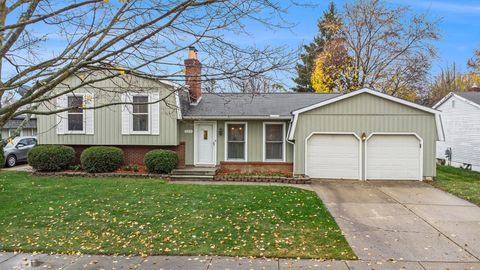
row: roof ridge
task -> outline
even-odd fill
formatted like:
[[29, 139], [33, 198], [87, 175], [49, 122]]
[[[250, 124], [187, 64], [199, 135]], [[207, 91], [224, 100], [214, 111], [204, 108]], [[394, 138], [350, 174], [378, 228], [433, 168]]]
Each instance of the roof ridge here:
[[256, 96], [265, 95], [281, 95], [285, 94], [302, 95], [331, 95], [333, 94], [340, 95], [343, 93], [322, 93], [302, 92], [289, 92], [269, 93], [249, 93], [235, 92], [227, 93], [221, 92], [217, 93], [208, 92], [204, 93], [201, 94], [205, 94], [217, 95], [234, 94], [239, 94]]

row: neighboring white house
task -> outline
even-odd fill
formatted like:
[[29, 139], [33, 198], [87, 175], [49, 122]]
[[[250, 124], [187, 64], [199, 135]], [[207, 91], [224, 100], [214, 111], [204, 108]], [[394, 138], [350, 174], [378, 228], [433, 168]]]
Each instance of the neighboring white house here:
[[462, 92], [452, 92], [446, 96], [433, 107], [441, 112], [441, 119], [446, 141], [441, 142], [437, 142], [437, 158], [448, 160], [445, 154], [448, 148], [451, 152], [451, 165], [456, 166], [469, 167], [470, 165], [473, 170], [480, 171], [480, 88], [473, 88], [474, 91]]
[[[1, 132], [1, 138], [4, 139], [9, 138], [13, 134], [23, 121], [25, 117], [24, 115], [20, 115], [10, 120], [2, 127]], [[19, 135], [20, 136], [36, 136], [37, 134], [37, 119], [33, 116], [28, 123], [24, 126]]]

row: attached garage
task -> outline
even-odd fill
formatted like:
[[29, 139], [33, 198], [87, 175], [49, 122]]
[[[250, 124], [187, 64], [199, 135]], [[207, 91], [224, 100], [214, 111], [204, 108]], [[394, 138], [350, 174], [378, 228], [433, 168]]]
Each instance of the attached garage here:
[[436, 141], [443, 141], [443, 133], [439, 120], [438, 111], [369, 89], [362, 89], [343, 95], [335, 97], [292, 112], [294, 117], [288, 135], [288, 139], [294, 146], [294, 175], [306, 175], [313, 178], [332, 179], [391, 180], [416, 180], [431, 179], [436, 176], [436, 161], [435, 157]]
[[365, 153], [366, 172], [365, 177], [368, 180], [422, 180], [422, 139], [414, 134], [373, 134], [366, 140]]
[[354, 134], [336, 134], [314, 133], [307, 139], [306, 164], [307, 175], [314, 178], [347, 179], [361, 179], [361, 145], [360, 138]]

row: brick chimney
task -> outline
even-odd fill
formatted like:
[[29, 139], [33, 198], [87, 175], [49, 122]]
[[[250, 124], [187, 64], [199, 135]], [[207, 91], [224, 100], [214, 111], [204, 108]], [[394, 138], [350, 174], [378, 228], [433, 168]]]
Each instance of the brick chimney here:
[[198, 59], [197, 50], [193, 46], [189, 48], [188, 58], [184, 60], [185, 67], [186, 83], [189, 89], [191, 103], [196, 103], [200, 100], [201, 96], [201, 71], [202, 65]]

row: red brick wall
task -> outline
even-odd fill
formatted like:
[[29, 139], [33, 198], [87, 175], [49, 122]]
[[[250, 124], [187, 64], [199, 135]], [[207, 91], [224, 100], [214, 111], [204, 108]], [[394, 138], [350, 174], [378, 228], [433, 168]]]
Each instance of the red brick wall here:
[[[183, 142], [176, 146], [148, 146], [126, 145], [112, 145], [119, 148], [121, 148], [124, 152], [124, 165], [131, 164], [136, 164], [143, 165], [144, 155], [148, 152], [155, 149], [162, 149], [176, 151], [178, 155], [179, 161], [177, 167], [180, 168], [185, 168], [185, 143]], [[90, 145], [68, 145], [75, 149], [76, 153], [76, 162], [80, 164], [80, 156], [83, 150], [92, 146]]]
[[293, 175], [293, 163], [289, 162], [230, 162], [224, 161], [220, 163], [219, 174], [236, 173], [282, 173], [288, 176]]

